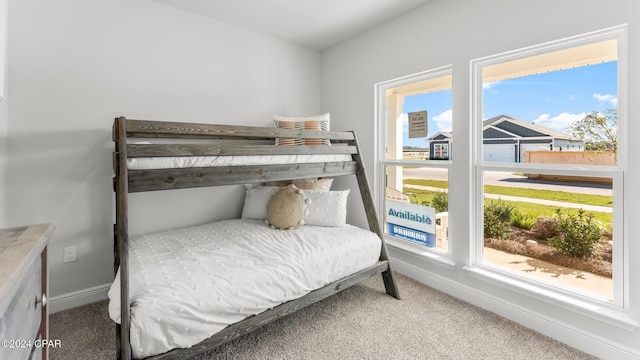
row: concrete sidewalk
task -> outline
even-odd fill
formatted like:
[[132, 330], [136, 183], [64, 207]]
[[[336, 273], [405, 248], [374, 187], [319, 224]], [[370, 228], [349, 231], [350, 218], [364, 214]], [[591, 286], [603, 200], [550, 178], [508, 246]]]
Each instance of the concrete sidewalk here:
[[613, 286], [612, 279], [587, 272], [568, 268], [525, 256], [505, 252], [486, 247], [484, 247], [484, 262], [489, 264], [508, 269], [515, 272], [519, 272], [554, 284], [564, 286], [602, 297], [609, 300], [613, 298]]

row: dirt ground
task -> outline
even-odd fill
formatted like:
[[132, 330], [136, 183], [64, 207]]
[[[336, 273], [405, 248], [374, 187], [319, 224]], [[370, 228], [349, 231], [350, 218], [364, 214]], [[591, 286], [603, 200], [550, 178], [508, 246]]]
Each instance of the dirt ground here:
[[517, 228], [512, 228], [508, 239], [485, 238], [485, 246], [498, 250], [521, 255], [545, 261], [557, 265], [577, 270], [580, 270], [611, 278], [612, 276], [612, 247], [610, 243], [604, 240], [599, 243], [596, 257], [589, 259], [580, 259], [559, 253], [555, 249], [548, 245], [546, 240], [534, 240], [535, 244], [527, 240], [535, 239], [534, 232]]

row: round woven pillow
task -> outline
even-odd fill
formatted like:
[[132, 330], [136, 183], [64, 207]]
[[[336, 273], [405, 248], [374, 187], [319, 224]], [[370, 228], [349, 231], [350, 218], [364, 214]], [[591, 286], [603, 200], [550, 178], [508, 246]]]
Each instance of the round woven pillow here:
[[305, 198], [302, 191], [293, 185], [290, 185], [280, 190], [272, 196], [267, 205], [267, 224], [274, 228], [283, 229], [293, 229], [300, 225], [304, 225], [304, 220], [306, 205]]

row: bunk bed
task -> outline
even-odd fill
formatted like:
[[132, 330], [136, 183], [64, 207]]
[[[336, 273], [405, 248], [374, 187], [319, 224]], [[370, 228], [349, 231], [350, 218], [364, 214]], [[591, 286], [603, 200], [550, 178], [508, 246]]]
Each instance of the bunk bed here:
[[[344, 132], [138, 120], [115, 118], [113, 126], [116, 217], [114, 227], [114, 268], [115, 278], [110, 291], [110, 315], [116, 323], [117, 358], [186, 359], [216, 347], [358, 283], [376, 274], [381, 274], [387, 295], [399, 298], [360, 152], [354, 132]], [[138, 236], [129, 237], [128, 224], [129, 213], [128, 196], [132, 193], [237, 184], [262, 186], [266, 182], [314, 178], [332, 178], [349, 175], [356, 177], [368, 223], [368, 230], [346, 224], [335, 228], [307, 225], [301, 226], [294, 230], [274, 230], [260, 220], [243, 219], [229, 220]], [[227, 323], [212, 331], [204, 340], [172, 349], [179, 334], [168, 334], [164, 329], [172, 326], [163, 323], [180, 315], [165, 313], [166, 307], [143, 309], [143, 304], [162, 302], [162, 291], [169, 292], [182, 302], [187, 295], [185, 276], [195, 281], [195, 306], [169, 305], [179, 312], [187, 310], [190, 324], [174, 325], [188, 333], [189, 328], [217, 322], [198, 312], [209, 307], [206, 297], [225, 304], [230, 302], [229, 298], [242, 297], [234, 287], [247, 278], [223, 279], [228, 265], [213, 271], [207, 267], [221, 257], [242, 258], [240, 266], [244, 270], [263, 272], [260, 266], [288, 267], [293, 264], [257, 265], [259, 261], [246, 259], [242, 251], [260, 253], [283, 253], [288, 243], [306, 253], [306, 243], [323, 244], [332, 250], [321, 249], [320, 258], [327, 263], [350, 253], [369, 252], [357, 260], [347, 260], [350, 265], [334, 263], [327, 267], [339, 269], [322, 279], [315, 279], [302, 290], [282, 290], [288, 297], [283, 300], [272, 294], [262, 295], [264, 288], [249, 296], [261, 304], [259, 308], [246, 310], [236, 316], [225, 315]], [[206, 254], [215, 253], [209, 246], [223, 233], [231, 235], [232, 256], [226, 253], [208, 260], [192, 253], [198, 249]], [[276, 139], [310, 139], [314, 143], [330, 143], [330, 146], [278, 146]], [[280, 272], [278, 276], [288, 278], [294, 274], [318, 272], [301, 263], [300, 267]], [[186, 253], [178, 270], [166, 270], [164, 266], [178, 258], [177, 252]], [[261, 240], [273, 237], [278, 244], [255, 249], [257, 238]], [[170, 348], [158, 350], [143, 349], [151, 341], [164, 343]], [[214, 272], [217, 280], [210, 281], [215, 288], [204, 288], [205, 298], [202, 294], [207, 275], [213, 276]], [[268, 279], [259, 282], [269, 289], [282, 287]], [[146, 289], [150, 279], [160, 283], [161, 290]], [[160, 340], [145, 340], [146, 333], [160, 333]], [[354, 241], [354, 247], [340, 251], [340, 245]], [[207, 273], [197, 274], [197, 264], [202, 264]], [[302, 262], [300, 253], [294, 253], [292, 262]], [[151, 321], [143, 324], [145, 312]], [[271, 246], [277, 246], [279, 251], [269, 251]], [[277, 258], [275, 262], [288, 261]], [[216, 249], [226, 246], [217, 244]]]

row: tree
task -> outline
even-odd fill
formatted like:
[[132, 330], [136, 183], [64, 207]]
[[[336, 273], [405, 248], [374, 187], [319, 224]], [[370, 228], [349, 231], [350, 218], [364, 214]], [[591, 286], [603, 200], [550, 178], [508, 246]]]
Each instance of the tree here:
[[588, 114], [582, 119], [571, 124], [567, 130], [572, 135], [582, 140], [585, 144], [585, 150], [592, 151], [611, 151], [615, 152], [617, 149], [617, 109], [611, 108], [602, 113], [595, 111]]

